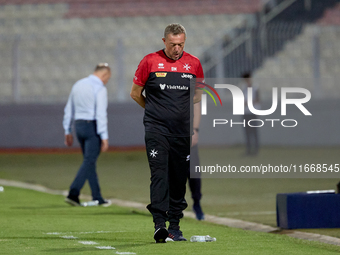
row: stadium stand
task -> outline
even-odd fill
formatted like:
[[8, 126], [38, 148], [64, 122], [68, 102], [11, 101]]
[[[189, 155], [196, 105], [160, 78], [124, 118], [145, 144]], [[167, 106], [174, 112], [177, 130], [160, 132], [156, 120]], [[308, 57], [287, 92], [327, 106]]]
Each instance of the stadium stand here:
[[[96, 1], [80, 0], [0, 0], [0, 74], [2, 78], [0, 102], [12, 102], [14, 95], [13, 79], [19, 79], [18, 87], [20, 102], [40, 102], [49, 103], [65, 101], [71, 86], [78, 79], [92, 72], [93, 63], [107, 61], [113, 68], [113, 76], [108, 85], [110, 102], [127, 100], [134, 71], [143, 56], [162, 47], [161, 39], [164, 27], [168, 24], [174, 22], [182, 23], [187, 28], [188, 36], [186, 50], [204, 60], [206, 53], [216, 48], [216, 42], [225, 39], [226, 45], [231, 44], [233, 37], [253, 26], [266, 1], [256, 0], [196, 0], [182, 1], [148, 0], [144, 1], [134, 0], [102, 0]], [[339, 63], [340, 19], [340, 3], [336, 4], [337, 0], [329, 0], [324, 3], [313, 1], [313, 9], [308, 13], [303, 12], [303, 1], [297, 1], [277, 18], [282, 25], [269, 31], [268, 36], [275, 47], [270, 44], [263, 49], [258, 41], [253, 42], [253, 60], [249, 61], [246, 56], [246, 46], [241, 47], [242, 52], [232, 52], [225, 60], [225, 77], [237, 77], [245, 68], [255, 70], [255, 77], [266, 91], [271, 91], [272, 84], [279, 86], [297, 86], [313, 89], [315, 74], [315, 38], [318, 34], [320, 49], [320, 80], [324, 95], [339, 96], [336, 82], [338, 78]], [[298, 16], [300, 21], [314, 22], [308, 25], [290, 24], [286, 22]], [[286, 77], [304, 77], [298, 85], [293, 81], [280, 82]], [[284, 0], [276, 0], [278, 4]]]
[[26, 8], [33, 8], [41, 4], [52, 4], [61, 3], [69, 5], [67, 16], [65, 17], [79, 17], [83, 18], [98, 17], [143, 16], [154, 16], [155, 14], [159, 16], [180, 15], [220, 14], [251, 13], [259, 11], [262, 7], [261, 0], [240, 0], [236, 1], [232, 0], [193, 0], [183, 1], [177, 0], [173, 1], [161, 0], [146, 0], [142, 1], [138, 0], [100, 0], [98, 1], [86, 0], [14, 0], [0, 0], [0, 5], [13, 5], [7, 8], [17, 11], [12, 9], [20, 9], [25, 5], [30, 6]]
[[[135, 69], [143, 56], [162, 47], [161, 37], [165, 26], [170, 23], [175, 22], [181, 23], [186, 27], [188, 34], [186, 50], [195, 55], [200, 56], [216, 39], [230, 30], [242, 26], [259, 8], [259, 1], [242, 0], [237, 4], [233, 1], [212, 0], [208, 1], [194, 0], [181, 2], [183, 9], [174, 4], [169, 5], [169, 1], [138, 1], [134, 0], [124, 1], [117, 0], [113, 1], [57, 0], [58, 1], [46, 0], [8, 1], [0, 0], [0, 22], [1, 26], [0, 47], [5, 50], [0, 51], [1, 65], [7, 67], [0, 70], [0, 74], [3, 81], [0, 102], [7, 102], [13, 100], [12, 81], [15, 75], [12, 71], [12, 67], [17, 64], [20, 90], [20, 102], [38, 102], [49, 103], [65, 101], [71, 87], [74, 82], [80, 78], [91, 73], [94, 63], [106, 61], [113, 66], [113, 76], [108, 85], [110, 101], [123, 101], [127, 99]], [[18, 62], [13, 64], [13, 55], [15, 51], [18, 56]]]
[[259, 1], [242, 0], [237, 2], [230, 0], [220, 0], [200, 1], [196, 0], [182, 1], [177, 0], [173, 1], [159, 0], [161, 1], [133, 1], [100, 1], [96, 2], [92, 1], [78, 1], [70, 3], [70, 10], [66, 17], [79, 17], [86, 18], [90, 17], [121, 16], [144, 16], [155, 15], [155, 13], [160, 16], [166, 16], [175, 13], [178, 15], [199, 15], [203, 14], [252, 13], [258, 11], [261, 6]]
[[[268, 91], [275, 84], [276, 87], [284, 86], [297, 87], [303, 87], [315, 92], [315, 95], [322, 97], [340, 97], [340, 92], [338, 82], [340, 78], [339, 72], [340, 68], [340, 29], [339, 25], [340, 3], [334, 7], [326, 10], [323, 16], [317, 20], [315, 24], [306, 25], [301, 34], [293, 40], [287, 43], [282, 50], [272, 57], [267, 59], [262, 67], [255, 72], [255, 78], [260, 85]], [[319, 84], [315, 84], [315, 72], [319, 73]]]
[[[224, 48], [216, 54], [215, 46], [208, 49], [201, 58], [207, 77], [215, 77], [238, 78], [246, 71], [252, 71], [255, 75], [255, 80], [260, 84], [262, 93], [267, 97], [271, 98], [272, 87], [304, 87], [310, 89], [315, 97], [340, 97], [337, 81], [339, 78], [338, 71], [340, 60], [338, 55], [339, 49], [339, 26], [337, 25], [339, 0], [329, 0], [321, 1], [313, 0], [309, 1], [297, 0], [293, 1], [283, 0], [277, 0], [273, 10], [274, 16], [266, 9], [261, 13], [259, 22], [252, 22], [253, 26], [246, 25], [240, 29], [234, 29], [234, 37], [219, 38]], [[280, 10], [281, 5], [286, 7]], [[269, 22], [266, 18], [270, 17]]]
[[325, 14], [318, 22], [318, 24], [323, 25], [329, 26], [332, 25], [340, 25], [340, 3], [334, 7], [334, 8], [326, 10]]

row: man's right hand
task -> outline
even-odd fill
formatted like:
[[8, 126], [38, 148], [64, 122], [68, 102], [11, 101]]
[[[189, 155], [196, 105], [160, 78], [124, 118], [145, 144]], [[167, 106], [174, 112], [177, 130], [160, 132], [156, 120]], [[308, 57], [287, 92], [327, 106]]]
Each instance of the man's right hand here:
[[65, 145], [69, 147], [73, 145], [73, 138], [72, 134], [68, 134], [66, 135], [65, 136], [65, 142], [64, 140]]
[[145, 108], [145, 99], [143, 95], [142, 96], [143, 87], [138, 85], [134, 83], [133, 83], [130, 94], [131, 98], [137, 102], [141, 107]]

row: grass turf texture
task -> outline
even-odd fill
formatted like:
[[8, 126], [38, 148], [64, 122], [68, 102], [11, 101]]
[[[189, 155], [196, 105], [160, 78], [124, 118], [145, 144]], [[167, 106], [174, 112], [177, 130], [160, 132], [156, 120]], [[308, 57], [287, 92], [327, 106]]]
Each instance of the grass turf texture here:
[[[203, 195], [202, 206], [205, 213], [226, 217], [234, 218], [276, 226], [275, 202], [277, 193], [300, 192], [312, 190], [335, 189], [338, 179], [202, 179], [202, 191]], [[67, 190], [75, 175], [82, 159], [81, 154], [0, 154], [0, 178], [40, 184], [53, 189]], [[145, 203], [149, 203], [149, 189], [150, 175], [145, 151], [136, 151], [134, 152], [111, 152], [102, 154], [98, 161], [98, 173], [103, 195], [108, 198], [112, 197]], [[288, 164], [324, 163], [331, 164], [339, 163], [340, 148], [290, 148], [268, 147], [262, 148], [259, 157], [241, 157], [244, 150], [241, 146], [223, 149], [200, 149], [201, 165], [218, 164], [229, 164], [237, 166], [244, 165], [258, 165], [262, 163], [269, 163], [273, 165]], [[340, 229], [313, 229], [311, 230], [302, 230], [333, 236], [340, 237]], [[191, 210], [191, 203], [190, 192], [187, 191], [187, 200], [190, 204], [187, 210]], [[91, 194], [86, 184], [82, 193]]]
[[[150, 223], [152, 219], [149, 214], [115, 206], [106, 208], [100, 207], [71, 207], [63, 202], [63, 197], [58, 195], [52, 195], [24, 189], [9, 187], [5, 187], [5, 191], [0, 193], [1, 206], [0, 211], [0, 246], [1, 254], [118, 254], [179, 254], [266, 254], [336, 254], [340, 253], [340, 247], [296, 239], [285, 236], [247, 231], [196, 221], [192, 219], [182, 219], [182, 229], [187, 239], [192, 235], [204, 235], [208, 234], [217, 238], [217, 242], [207, 243], [173, 242], [162, 244], [155, 244], [153, 240], [153, 228]], [[114, 247], [116, 250], [101, 250], [96, 248], [97, 246]], [[97, 244], [83, 244], [79, 241], [96, 242]], [[77, 237], [76, 239], [66, 239], [62, 236]]]

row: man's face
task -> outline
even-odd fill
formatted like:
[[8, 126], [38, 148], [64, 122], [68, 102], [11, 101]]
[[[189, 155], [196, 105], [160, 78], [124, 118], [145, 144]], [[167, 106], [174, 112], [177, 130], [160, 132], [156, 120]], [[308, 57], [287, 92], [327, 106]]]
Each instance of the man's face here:
[[165, 52], [168, 57], [174, 60], [178, 60], [181, 56], [182, 55], [185, 43], [185, 34], [183, 33], [181, 34], [176, 35], [170, 34], [168, 34], [166, 38], [162, 38], [163, 41], [165, 46]]
[[111, 71], [106, 71], [104, 75], [103, 76], [103, 80], [102, 80], [105, 85], [106, 85], [111, 77]]

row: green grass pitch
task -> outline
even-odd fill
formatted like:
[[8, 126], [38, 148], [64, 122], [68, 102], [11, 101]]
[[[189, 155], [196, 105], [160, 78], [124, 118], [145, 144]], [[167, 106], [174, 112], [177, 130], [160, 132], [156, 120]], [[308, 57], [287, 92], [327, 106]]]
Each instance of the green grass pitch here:
[[[5, 254], [3, 247], [7, 247], [6, 254], [21, 254], [22, 252], [11, 253], [11, 249], [23, 249], [26, 243], [31, 243], [24, 238], [39, 243], [36, 247], [41, 254], [53, 253], [53, 248], [41, 249], [41, 241], [50, 239], [63, 244], [54, 253], [68, 253], [66, 245], [72, 245], [68, 241], [55, 236], [50, 236], [42, 233], [49, 232], [61, 232], [67, 234], [73, 232], [110, 231], [118, 225], [114, 219], [119, 214], [109, 210], [124, 211], [127, 218], [123, 225], [134, 225], [134, 217], [145, 219], [141, 232], [142, 237], [134, 234], [132, 239], [126, 238], [126, 247], [132, 249], [119, 249], [118, 243], [98, 242], [102, 245], [112, 245], [119, 251], [134, 252], [138, 254], [167, 254], [168, 251], [158, 253], [153, 251], [154, 246], [147, 252], [138, 246], [132, 244], [142, 238], [148, 245], [152, 245], [152, 219], [147, 213], [133, 213], [129, 210], [115, 207], [108, 208], [69, 208], [63, 201], [62, 197], [38, 193], [47, 200], [34, 199], [36, 192], [15, 190], [13, 201], [5, 202], [12, 189], [5, 187], [5, 192], [1, 193], [0, 202], [6, 207], [0, 206], [0, 223], [1, 228], [0, 245], [0, 254]], [[204, 212], [213, 215], [234, 218], [276, 226], [275, 203], [275, 197], [277, 193], [288, 192], [298, 192], [319, 189], [334, 189], [338, 179], [202, 179], [202, 186], [203, 197], [202, 204]], [[81, 162], [81, 153], [59, 154], [9, 154], [1, 153], [0, 158], [0, 178], [44, 185], [49, 188], [60, 190], [67, 190], [74, 177]], [[145, 151], [131, 151], [129, 152], [111, 152], [102, 154], [98, 161], [98, 173], [103, 195], [107, 198], [116, 198], [145, 203], [149, 203], [149, 188], [150, 176]], [[262, 148], [259, 156], [254, 158], [242, 158], [243, 148], [239, 147], [221, 149], [200, 149], [201, 164], [214, 163], [216, 159], [223, 159], [227, 163], [235, 165], [246, 164], [257, 164], [264, 161], [272, 164], [289, 163], [299, 164], [310, 163], [339, 163], [340, 148]], [[263, 234], [231, 229], [188, 219], [184, 219], [182, 228], [186, 237], [196, 234], [207, 234], [217, 237], [218, 241], [213, 245], [212, 253], [208, 253], [204, 245], [205, 254], [225, 254], [224, 249], [232, 254], [264, 254], [268, 248], [268, 254], [284, 254], [272, 239], [282, 238], [272, 234]], [[265, 236], [269, 235], [271, 250], [267, 246], [263, 249], [253, 249], [241, 242], [234, 241], [234, 231], [246, 232], [249, 237]], [[312, 229], [307, 231], [340, 237], [340, 229]], [[93, 253], [109, 252], [99, 250], [74, 242], [78, 249], [72, 250], [72, 254], [82, 253], [85, 248], [88, 253], [91, 248]], [[97, 214], [102, 216], [100, 226], [108, 226], [97, 230], [93, 226], [88, 228], [85, 222], [90, 222]], [[289, 254], [303, 254], [300, 249], [295, 253], [288, 247], [305, 242], [289, 238], [285, 245]], [[65, 230], [52, 229], [47, 231], [47, 226], [58, 225], [62, 226], [61, 221], [57, 224], [58, 220], [71, 213], [71, 220], [67, 219], [63, 222]], [[318, 244], [319, 254], [327, 254], [327, 252], [338, 251], [336, 247]], [[103, 239], [110, 241], [116, 239], [117, 232], [105, 233]], [[227, 234], [219, 236], [218, 232], [210, 231], [211, 227], [216, 227]], [[34, 225], [34, 215], [40, 216], [41, 224]], [[195, 246], [200, 248], [197, 253], [168, 253], [171, 254], [201, 254], [202, 246]], [[191, 200], [189, 190], [186, 198], [190, 205], [187, 210], [191, 210]], [[85, 185], [82, 194], [90, 194], [89, 187]], [[83, 219], [82, 225], [77, 223], [78, 228], [71, 223]], [[195, 231], [191, 231], [187, 224], [192, 225]], [[220, 247], [222, 239], [227, 246]], [[38, 233], [38, 238], [28, 238]], [[93, 236], [98, 239], [102, 234]], [[207, 231], [199, 232], [201, 228]], [[176, 243], [177, 247], [184, 245]], [[26, 195], [19, 196], [20, 192]], [[31, 252], [29, 248], [24, 251]], [[25, 224], [30, 224], [24, 229]], [[276, 247], [278, 252], [273, 252]], [[313, 254], [312, 250], [307, 254]], [[34, 228], [38, 231], [33, 233]], [[40, 254], [34, 252], [30, 254]]]
[[187, 239], [192, 235], [204, 235], [208, 234], [217, 238], [217, 242], [207, 243], [175, 242], [169, 242], [165, 244], [154, 244], [153, 239], [153, 229], [150, 223], [152, 219], [149, 214], [115, 206], [105, 208], [101, 207], [71, 207], [63, 203], [63, 197], [58, 195], [52, 195], [24, 189], [9, 187], [5, 187], [5, 191], [0, 193], [1, 206], [0, 211], [0, 248], [1, 254], [93, 254], [153, 254], [157, 255], [176, 254], [241, 254], [296, 254], [300, 255], [307, 254], [336, 254], [340, 253], [340, 247], [308, 241], [300, 240], [285, 236], [240, 230], [188, 219], [182, 220], [182, 229]]

